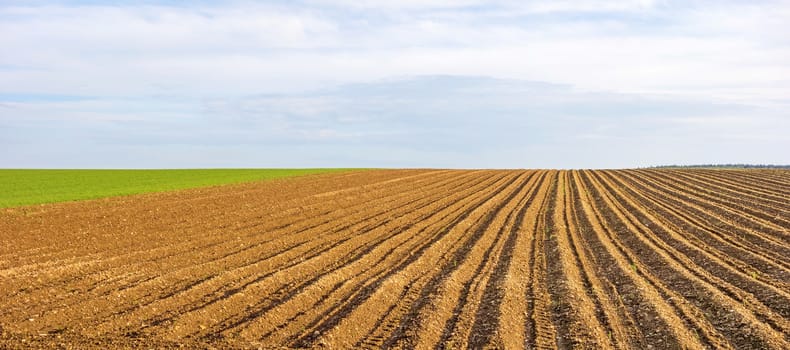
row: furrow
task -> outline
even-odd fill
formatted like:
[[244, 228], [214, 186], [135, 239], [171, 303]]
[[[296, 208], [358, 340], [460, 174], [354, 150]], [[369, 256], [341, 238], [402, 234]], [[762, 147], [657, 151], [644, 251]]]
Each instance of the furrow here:
[[[108, 315], [125, 306], [127, 312], [146, 304], [146, 300], [155, 301], [159, 300], [159, 295], [185, 291], [183, 286], [192, 284], [192, 279], [201, 279], [215, 275], [212, 271], [232, 266], [232, 262], [227, 260], [228, 255], [210, 260], [207, 264], [188, 266], [184, 269], [175, 271], [169, 274], [158, 277], [134, 288], [125, 288], [109, 294], [105, 293], [101, 297], [89, 299], [79, 305], [66, 305], [60, 308], [56, 308], [50, 318], [64, 319], [63, 312], [73, 313], [74, 317], [89, 317], [94, 320], [103, 314]], [[254, 259], [259, 262], [265, 262], [271, 266], [273, 261], [258, 257], [262, 250], [269, 257], [281, 256], [288, 259], [276, 250], [272, 254], [265, 251], [273, 247], [279, 247], [283, 243], [271, 242], [266, 242], [270, 248], [262, 244], [258, 246], [253, 250], [243, 249], [245, 256]], [[335, 235], [344, 233], [348, 225], [334, 231]], [[315, 245], [321, 241], [308, 241], [310, 235], [308, 231], [305, 242]], [[47, 317], [41, 317], [36, 324], [47, 324]], [[222, 277], [232, 276], [233, 268], [228, 272], [223, 272]], [[284, 239], [292, 240], [296, 237], [285, 236], [279, 240], [285, 243]], [[374, 218], [368, 218], [371, 224], [380, 222]], [[389, 210], [383, 210], [379, 215], [388, 215]], [[144, 297], [130, 298], [125, 295], [138, 295]], [[60, 328], [58, 324], [48, 324], [52, 328]], [[290, 256], [298, 256], [299, 251], [293, 251]], [[86, 312], [82, 310], [103, 310], [100, 312]], [[194, 273], [198, 271], [204, 271], [202, 277]], [[290, 250], [294, 247], [286, 247], [279, 252]], [[195, 260], [189, 255], [182, 257], [189, 260]], [[113, 301], [117, 299], [124, 300], [126, 304]], [[97, 305], [113, 305], [112, 309]], [[302, 251], [309, 249], [310, 245], [304, 245]], [[241, 261], [243, 267], [249, 261]], [[243, 240], [244, 244], [249, 244], [249, 240]], [[231, 241], [238, 244], [239, 239]], [[215, 249], [214, 253], [223, 251]], [[207, 271], [206, 267], [214, 266]], [[102, 328], [98, 327], [92, 331]]]
[[755, 202], [760, 202], [771, 209], [784, 211], [786, 214], [788, 210], [788, 201], [790, 201], [790, 194], [780, 194], [775, 188], [772, 190], [752, 186], [753, 182], [736, 181], [732, 181], [730, 177], [725, 174], [721, 174], [717, 177], [712, 174], [692, 172], [680, 172], [674, 171], [670, 173], [673, 177], [683, 179], [700, 187], [710, 189], [720, 194], [723, 193], [727, 194], [728, 198], [740, 198]]
[[[503, 314], [503, 301], [509, 285], [508, 272], [513, 263], [513, 258], [516, 253], [523, 223], [529, 209], [535, 206], [536, 200], [539, 206], [544, 198], [539, 196], [545, 192], [547, 182], [548, 173], [543, 173], [538, 183], [529, 190], [530, 194], [517, 204], [515, 214], [510, 215], [502, 229], [500, 234], [507, 232], [507, 239], [504, 244], [503, 250], [492, 271], [492, 275], [486, 284], [471, 326], [467, 336], [467, 347], [476, 348], [488, 347], [493, 348], [500, 348], [505, 346], [505, 341], [497, 331], [502, 324], [515, 321], [506, 317], [507, 322], [503, 322], [503, 316], [509, 316]], [[518, 331], [523, 335], [525, 327], [522, 322], [523, 327]]]
[[525, 186], [515, 196], [508, 198], [506, 203], [495, 214], [479, 241], [447, 276], [438, 287], [436, 293], [431, 295], [430, 308], [425, 308], [417, 317], [420, 321], [417, 333], [424, 336], [418, 336], [416, 346], [420, 348], [434, 347], [447, 348], [468, 348], [466, 342], [471, 334], [475, 310], [480, 304], [485, 287], [490, 278], [495, 265], [507, 241], [506, 231], [508, 222], [513, 220], [520, 205], [528, 199], [528, 195], [539, 183], [538, 179], [530, 179]]
[[549, 289], [552, 295], [552, 303], [555, 319], [566, 321], [567, 332], [558, 333], [560, 347], [598, 349], [615, 347], [609, 335], [613, 332], [608, 326], [601, 306], [591, 293], [592, 285], [587, 275], [582, 273], [581, 261], [578, 252], [575, 248], [571, 231], [575, 230], [569, 219], [570, 213], [568, 184], [569, 172], [561, 172], [559, 179], [555, 208], [551, 214], [550, 231], [549, 238], [547, 242], [547, 258], [550, 262], [548, 271]]
[[526, 296], [532, 277], [531, 263], [533, 246], [533, 238], [538, 230], [537, 223], [537, 217], [543, 209], [548, 199], [548, 194], [552, 180], [556, 173], [552, 171], [547, 173], [537, 189], [532, 201], [522, 207], [522, 216], [517, 218], [513, 228], [516, 233], [514, 247], [510, 261], [506, 265], [507, 270], [502, 283], [502, 290], [496, 297], [502, 296], [498, 306], [499, 308], [496, 321], [490, 319], [486, 324], [496, 323], [496, 329], [492, 332], [490, 326], [476, 334], [479, 338], [479, 346], [470, 340], [470, 347], [479, 348], [486, 347], [515, 349], [525, 347], [527, 343], [526, 331], [528, 310]]
[[[726, 222], [711, 216], [713, 214], [694, 207], [689, 207], [687, 203], [671, 198], [664, 194], [646, 186], [642, 180], [626, 172], [623, 177], [638, 190], [653, 201], [661, 205], [663, 209], [670, 213], [670, 217], [675, 217], [683, 226], [683, 230], [695, 234], [695, 240], [700, 239], [726, 254], [725, 258], [744, 268], [748, 266], [753, 266], [745, 270], [751, 270], [756, 266], [761, 274], [766, 274], [780, 283], [785, 280], [782, 276], [787, 274], [789, 264], [777, 253], [743, 239], [732, 233], [723, 234], [725, 228], [741, 233], [738, 227], [734, 227]], [[787, 250], [788, 248], [777, 248], [781, 250]]]
[[[776, 243], [786, 243], [790, 237], [790, 233], [786, 231], [786, 227], [790, 227], [790, 221], [784, 218], [782, 214], [771, 213], [764, 207], [757, 209], [747, 205], [739, 204], [723, 199], [718, 195], [710, 195], [694, 189], [678, 184], [671, 177], [656, 177], [653, 173], [641, 171], [639, 173], [643, 179], [659, 184], [665, 189], [669, 190], [667, 194], [680, 195], [686, 198], [685, 200], [699, 206], [708, 207], [715, 207], [711, 204], [716, 204], [716, 208], [735, 217], [737, 220], [730, 220], [741, 225], [749, 225], [758, 228], [759, 232], [764, 232], [771, 233]], [[767, 239], [771, 239], [770, 235]]]
[[528, 325], [526, 331], [527, 347], [535, 349], [551, 349], [557, 347], [557, 333], [551, 311], [553, 302], [547, 289], [547, 265], [545, 251], [545, 242], [548, 238], [551, 228], [547, 223], [549, 216], [555, 205], [557, 189], [557, 181], [556, 176], [552, 181], [547, 204], [538, 217], [537, 230], [532, 242], [533, 250], [532, 262], [530, 266], [532, 279], [527, 291]]
[[[316, 266], [315, 262], [325, 253], [335, 251], [343, 251], [348, 252], [345, 258], [353, 257], [355, 251], [370, 249], [387, 237], [381, 236], [376, 227], [389, 227], [396, 224], [387, 219], [381, 221], [384, 217], [392, 215], [405, 215], [427, 205], [440, 197], [416, 197], [418, 200], [411, 200], [395, 211], [385, 211], [371, 217], [370, 214], [360, 213], [366, 219], [350, 226], [346, 224], [342, 229], [335, 230], [331, 235], [320, 234], [318, 238], [305, 241], [306, 245], [301, 249], [289, 248], [268, 257], [257, 260], [251, 264], [243, 266], [243, 270], [231, 271], [235, 274], [224, 273], [216, 278], [212, 278], [211, 282], [178, 297], [178, 304], [173, 305], [167, 300], [162, 300], [141, 311], [145, 314], [131, 313], [130, 318], [150, 319], [153, 327], [164, 328], [160, 331], [150, 328], [149, 332], [169, 332], [169, 337], [179, 337], [173, 334], [173, 327], [178, 326], [180, 318], [189, 318], [195, 315], [205, 314], [205, 310], [220, 307], [222, 311], [215, 314], [214, 320], [193, 326], [201, 329], [204, 333], [208, 331], [210, 325], [216, 325], [223, 321], [220, 315], [236, 310], [227, 301], [238, 294], [244, 295], [247, 290], [267, 281], [282, 280], [282, 276], [286, 275], [285, 271], [299, 269], [306, 264]], [[168, 314], [152, 317], [157, 309], [171, 310]], [[177, 334], [192, 334], [190, 328], [182, 327]], [[278, 293], [286, 293], [288, 288], [278, 288]], [[245, 317], [243, 312], [235, 315], [241, 318]], [[296, 280], [299, 274], [288, 277]], [[349, 232], [358, 232], [358, 235], [349, 235]], [[339, 259], [336, 264], [342, 263], [344, 259]], [[331, 266], [325, 264], [324, 269]], [[247, 308], [253, 308], [250, 304]]]
[[[356, 175], [356, 179], [361, 181], [347, 184], [331, 176], [317, 176], [323, 186], [313, 187], [307, 178], [278, 180], [270, 182], [223, 186], [172, 192], [168, 192], [81, 202], [54, 204], [31, 209], [27, 208], [11, 209], [17, 211], [37, 210], [26, 214], [28, 219], [22, 221], [31, 226], [21, 230], [9, 230], [13, 232], [23, 232], [27, 235], [37, 235], [33, 258], [49, 253], [48, 260], [77, 256], [86, 251], [106, 253], [113, 251], [123, 251], [126, 247], [139, 245], [139, 241], [122, 239], [112, 245], [83, 231], [106, 233], [126, 229], [134, 217], [134, 227], [149, 232], [154, 228], [166, 227], [171, 230], [179, 230], [183, 234], [178, 238], [189, 238], [205, 236], [206, 222], [215, 222], [226, 226], [233, 213], [254, 213], [262, 206], [269, 206], [273, 203], [305, 203], [305, 199], [322, 190], [324, 186], [337, 184], [351, 190], [358, 191], [367, 182], [386, 184], [395, 179], [409, 179], [420, 176], [430, 178], [430, 171], [375, 171], [364, 175]], [[80, 230], [63, 230], [58, 238], [38, 234], [52, 229], [48, 221], [30, 220], [44, 216], [57, 218], [60, 229], [75, 227]], [[21, 265], [26, 259], [24, 244], [30, 244], [31, 240], [16, 240], [9, 250]], [[198, 220], [185, 220], [183, 215], [193, 210], [199, 210], [202, 215]], [[142, 206], [126, 205], [143, 199], [150, 204]], [[178, 211], [181, 215], [163, 216], [162, 211]], [[155, 238], [159, 240], [169, 238], [160, 236]], [[89, 228], [85, 222], [93, 223]]]
[[727, 171], [726, 173], [728, 178], [739, 183], [745, 183], [763, 190], [780, 193], [790, 196], [790, 178], [779, 176], [773, 176], [770, 174], [780, 174], [785, 175], [789, 172], [785, 170], [772, 171], [766, 170], [760, 170], [758, 171]]
[[434, 292], [442, 278], [457, 265], [481, 237], [483, 232], [493, 218], [493, 213], [497, 211], [526, 184], [523, 179], [534, 174], [518, 174], [514, 177], [502, 188], [491, 193], [468, 214], [445, 229], [444, 235], [439, 239], [431, 243], [431, 248], [421, 252], [420, 256], [386, 275], [385, 279], [378, 281], [376, 288], [370, 290], [362, 299], [351, 302], [339, 312], [308, 330], [292, 344], [298, 346], [309, 346], [313, 344], [326, 344], [337, 347], [352, 347], [372, 331], [381, 316], [381, 311], [390, 309], [386, 306], [400, 301], [395, 299], [408, 288], [410, 293], [416, 293], [420, 296], [408, 307], [408, 311], [399, 321], [399, 325], [390, 337], [400, 342], [413, 343], [415, 334], [403, 334], [402, 331], [417, 329], [416, 317], [430, 294]]
[[[586, 314], [582, 317], [591, 320], [593, 316], [588, 314], [594, 311], [594, 316], [602, 326], [606, 327], [607, 333], [605, 338], [598, 340], [606, 346], [610, 345], [617, 348], [638, 348], [640, 340], [634, 332], [628, 328], [634, 326], [634, 321], [624, 312], [625, 306], [619, 303], [620, 299], [612, 285], [606, 285], [602, 275], [598, 270], [602, 267], [595, 261], [595, 257], [589, 246], [585, 244], [581, 235], [582, 225], [575, 205], [580, 199], [576, 194], [575, 185], [572, 172], [567, 172], [566, 181], [563, 188], [566, 197], [564, 209], [566, 217], [565, 222], [572, 251], [575, 258], [576, 265], [581, 269], [579, 273], [586, 291], [594, 306], [586, 305], [580, 308]], [[572, 284], [578, 288], [579, 283]]]
[[[329, 314], [333, 305], [331, 301], [351, 299], [363, 294], [361, 290], [370, 289], [370, 281], [387, 271], [387, 261], [409, 260], [415, 251], [424, 250], [428, 242], [438, 234], [431, 227], [445, 223], [447, 219], [457, 214], [459, 199], [486, 194], [481, 187], [469, 187], [466, 193], [459, 193], [459, 197], [452, 198], [434, 203], [431, 207], [421, 211], [424, 218], [417, 220], [403, 219], [410, 225], [403, 229], [383, 228], [397, 235], [369, 254], [362, 253], [352, 263], [316, 276], [304, 283], [289, 296], [278, 300], [263, 307], [249, 318], [249, 324], [236, 322], [229, 325], [226, 330], [230, 330], [250, 339], [258, 338], [277, 329], [277, 334], [272, 337], [263, 336], [272, 341], [279, 336], [288, 337], [293, 334], [282, 327], [292, 327], [311, 322], [318, 322], [314, 318]], [[350, 270], [354, 270], [352, 279], [343, 280], [338, 277]], [[305, 307], [311, 312], [302, 312], [307, 300], [314, 300], [314, 305]], [[333, 281], [341, 281], [334, 284], [328, 289], [322, 287]], [[432, 208], [445, 208], [445, 210], [429, 210]], [[307, 326], [294, 327], [300, 330]], [[485, 187], [494, 185], [489, 182]], [[459, 210], [466, 210], [462, 206]], [[279, 323], [281, 319], [288, 319]]]
[[[709, 342], [717, 347], [734, 346], [740, 348], [763, 347], [782, 348], [787, 345], [780, 333], [773, 330], [767, 325], [761, 322], [739, 304], [734, 302], [714, 287], [696, 277], [663, 249], [647, 238], [637, 224], [630, 220], [602, 183], [597, 179], [595, 174], [585, 174], [593, 189], [602, 201], [601, 205], [608, 218], [609, 223], [615, 227], [621, 227], [632, 234], [618, 236], [627, 254], [631, 255], [638, 267], [646, 270], [642, 273], [664, 294], [674, 298], [693, 301], [693, 303], [679, 303], [675, 305], [701, 334]], [[721, 317], [729, 314], [730, 317]]]
[[[24, 266], [16, 267], [17, 272], [12, 275], [23, 275], [25, 271], [32, 271], [43, 276], [49, 275], [59, 277], [52, 282], [61, 285], [66, 282], [70, 271], [80, 277], [92, 271], [105, 272], [109, 267], [102, 264], [127, 257], [129, 261], [141, 261], [148, 264], [152, 259], [140, 254], [149, 254], [152, 250], [129, 252], [128, 246], [103, 251], [80, 257], [69, 259], [75, 262], [59, 261], [51, 256], [47, 257], [50, 268], [36, 264], [32, 266]], [[181, 232], [184, 239], [175, 244], [153, 250], [163, 252], [161, 258], [166, 258], [197, 249], [210, 249], [228, 240], [224, 237], [216, 235], [205, 235], [207, 229], [214, 230], [203, 226], [201, 233], [209, 238], [207, 243], [202, 246], [195, 243], [200, 242], [206, 242], [205, 238], [197, 241], [190, 239], [186, 232]], [[47, 284], [27, 286], [27, 291], [32, 291], [37, 288], [47, 288]], [[274, 221], [278, 217], [269, 215], [267, 219]], [[184, 247], [179, 251], [172, 252], [174, 247]], [[129, 266], [129, 270], [140, 270], [135, 266]], [[254, 236], [260, 236], [259, 231], [253, 231]], [[123, 253], [120, 255], [110, 255], [117, 251]], [[263, 230], [272, 230], [277, 228], [268, 227]], [[396, 192], [392, 192], [393, 197], [400, 194]], [[304, 206], [300, 206], [296, 209], [304, 210]], [[234, 228], [238, 230], [240, 225], [236, 224]], [[314, 213], [307, 217], [315, 217]], [[258, 217], [257, 221], [265, 221]], [[8, 273], [0, 272], [8, 277]], [[167, 230], [173, 230], [169, 226]]]
[[[697, 280], [722, 304], [722, 308], [736, 311], [754, 323], [766, 322], [776, 329], [771, 334], [790, 332], [790, 323], [785, 319], [785, 315], [778, 315], [750, 294], [731, 284], [739, 282], [739, 286], [748, 286], [750, 290], [758, 292], [761, 297], [767, 293], [759, 293], [772, 289], [777, 290], [769, 284], [758, 284], [744, 275], [738, 276], [732, 276], [739, 271], [730, 267], [720, 267], [712, 271], [707, 270], [697, 264], [701, 262], [710, 270], [713, 266], [713, 262], [707, 262], [706, 257], [695, 254], [693, 259], [683, 253], [690, 251], [683, 248], [683, 239], [669, 231], [659, 221], [654, 219], [644, 207], [640, 207], [603, 178], [603, 174], [599, 173], [594, 175], [612, 195], [613, 202], [625, 215], [635, 231], [645, 234], [645, 239], [654, 245], [654, 250], [662, 252], [669, 264], [689, 278]], [[775, 303], [776, 307], [780, 310], [790, 303], [787, 293], [771, 293], [765, 300]], [[716, 275], [726, 273], [727, 280], [720, 279]], [[757, 315], [760, 321], [752, 316]]]
[[[581, 211], [593, 230], [593, 236], [585, 239], [594, 249], [598, 258], [608, 262], [604, 270], [607, 277], [613, 285], [622, 302], [629, 311], [636, 327], [642, 330], [643, 343], [661, 347], [671, 348], [704, 349], [708, 343], [699, 337], [698, 333], [690, 328], [683, 316], [679, 314], [675, 304], [669, 304], [673, 300], [667, 300], [667, 296], [659, 292], [653, 282], [645, 276], [643, 266], [632, 256], [628, 254], [615, 238], [617, 236], [630, 234], [626, 231], [617, 231], [610, 226], [600, 211], [600, 204], [589, 190], [590, 185], [586, 184], [579, 173], [574, 173], [577, 189], [580, 196]], [[674, 300], [676, 304], [682, 300]]]
[[[694, 263], [688, 262], [688, 266], [697, 266], [720, 278], [727, 283], [749, 293], [761, 301], [757, 304], [763, 303], [769, 306], [785, 318], [789, 316], [790, 294], [786, 289], [777, 287], [783, 285], [781, 281], [772, 280], [764, 276], [758, 276], [756, 271], [750, 266], [735, 259], [729, 254], [723, 253], [719, 248], [699, 239], [704, 235], [686, 234], [694, 230], [682, 229], [668, 218], [672, 215], [663, 208], [659, 208], [657, 203], [642, 195], [626, 183], [622, 182], [611, 174], [604, 173], [618, 183], [618, 188], [624, 189], [631, 199], [643, 205], [643, 211], [631, 211], [646, 216], [639, 221], [646, 223], [656, 236], [679, 250]], [[738, 292], [731, 287], [726, 289], [730, 294], [737, 295], [747, 303], [752, 297]]]
[[567, 171], [543, 170], [445, 170], [415, 169], [329, 174], [282, 180], [0, 210], [0, 348], [325, 348], [388, 349], [393, 348], [558, 349], [790, 349], [790, 170], [679, 169]]

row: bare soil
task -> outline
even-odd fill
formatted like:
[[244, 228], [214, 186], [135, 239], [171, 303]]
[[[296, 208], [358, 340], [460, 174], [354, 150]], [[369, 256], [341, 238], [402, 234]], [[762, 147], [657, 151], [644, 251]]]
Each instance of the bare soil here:
[[599, 348], [666, 349], [677, 348], [790, 349], [790, 171], [693, 169], [596, 171], [386, 170], [316, 175], [275, 181], [0, 210], [0, 348], [20, 349], [149, 348]]

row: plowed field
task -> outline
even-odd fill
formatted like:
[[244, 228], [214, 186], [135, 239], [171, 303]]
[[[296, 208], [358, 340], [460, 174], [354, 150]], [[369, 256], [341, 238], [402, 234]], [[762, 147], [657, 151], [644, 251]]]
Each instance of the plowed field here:
[[270, 182], [0, 210], [0, 348], [48, 347], [99, 348], [111, 347], [278, 348], [284, 347], [377, 348], [677, 348], [790, 349], [790, 172], [767, 170], [518, 171], [383, 170], [311, 176]]

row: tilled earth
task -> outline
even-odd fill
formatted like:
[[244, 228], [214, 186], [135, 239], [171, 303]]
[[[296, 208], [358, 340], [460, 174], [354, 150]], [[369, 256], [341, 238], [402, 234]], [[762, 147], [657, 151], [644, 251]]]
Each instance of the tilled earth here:
[[694, 170], [626, 170], [610, 171], [380, 170], [309, 176], [266, 182], [0, 210], [0, 347], [7, 348], [537, 348], [677, 348], [790, 349], [790, 171], [771, 170]]

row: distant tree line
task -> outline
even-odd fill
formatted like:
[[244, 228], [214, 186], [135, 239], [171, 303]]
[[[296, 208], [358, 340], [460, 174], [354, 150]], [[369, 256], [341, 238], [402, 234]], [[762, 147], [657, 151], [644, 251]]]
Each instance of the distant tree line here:
[[668, 165], [652, 166], [647, 168], [652, 168], [656, 169], [661, 168], [732, 168], [755, 169], [790, 169], [790, 165], [759, 164], [699, 164], [695, 165]]

